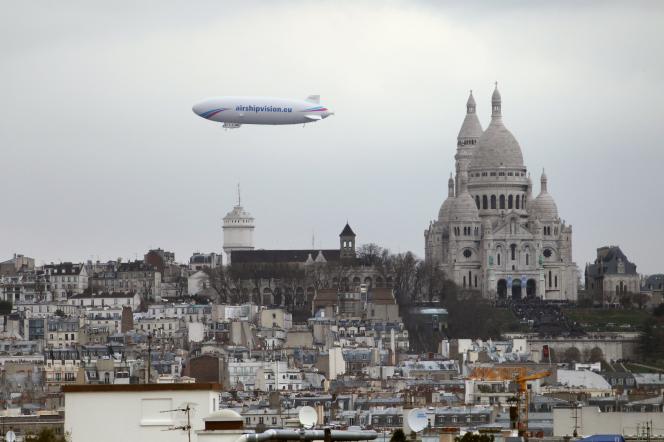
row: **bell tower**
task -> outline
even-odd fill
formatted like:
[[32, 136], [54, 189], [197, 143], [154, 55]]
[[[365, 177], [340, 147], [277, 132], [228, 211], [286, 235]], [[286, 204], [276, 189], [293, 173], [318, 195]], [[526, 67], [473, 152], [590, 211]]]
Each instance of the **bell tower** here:
[[340, 238], [340, 258], [342, 262], [347, 262], [352, 261], [356, 259], [355, 242], [356, 236], [351, 228], [347, 222], [339, 236]]

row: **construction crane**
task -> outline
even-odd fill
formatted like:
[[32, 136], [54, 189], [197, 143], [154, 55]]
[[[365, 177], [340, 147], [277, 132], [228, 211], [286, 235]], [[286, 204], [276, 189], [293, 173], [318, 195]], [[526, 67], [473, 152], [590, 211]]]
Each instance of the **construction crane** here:
[[515, 396], [512, 401], [513, 405], [510, 405], [510, 419], [513, 430], [517, 430], [519, 436], [528, 437], [528, 417], [530, 398], [530, 393], [528, 389], [528, 382], [548, 377], [553, 373], [548, 370], [531, 374], [527, 374], [527, 368], [522, 366], [512, 367], [497, 367], [476, 367], [467, 378], [471, 380], [494, 381], [511, 381], [517, 384], [517, 391]]
[[[530, 435], [528, 429], [528, 421], [530, 397], [530, 392], [528, 388], [528, 382], [545, 378], [551, 375], [551, 371], [548, 370], [518, 377], [515, 380], [518, 386], [517, 394], [515, 398], [516, 406], [516, 411], [515, 415], [516, 419], [516, 427], [519, 436], [523, 436], [527, 439]], [[511, 406], [510, 409], [510, 420], [512, 420], [513, 414]]]

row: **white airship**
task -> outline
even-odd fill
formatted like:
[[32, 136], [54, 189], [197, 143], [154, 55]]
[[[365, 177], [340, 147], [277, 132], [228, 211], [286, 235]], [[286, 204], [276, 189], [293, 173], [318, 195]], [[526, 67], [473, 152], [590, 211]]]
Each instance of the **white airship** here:
[[243, 124], [275, 125], [300, 124], [315, 122], [334, 114], [326, 106], [320, 105], [320, 95], [311, 95], [304, 100], [264, 97], [219, 97], [207, 99], [194, 105], [192, 111], [201, 117], [212, 121], [224, 123], [223, 128], [238, 128]]

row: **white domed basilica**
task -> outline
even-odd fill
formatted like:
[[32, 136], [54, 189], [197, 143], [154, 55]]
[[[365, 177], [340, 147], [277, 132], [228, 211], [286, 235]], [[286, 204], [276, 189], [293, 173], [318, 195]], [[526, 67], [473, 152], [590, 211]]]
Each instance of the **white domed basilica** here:
[[577, 300], [577, 268], [572, 259], [572, 227], [560, 219], [554, 199], [547, 191], [547, 176], [542, 172], [540, 192], [536, 198], [532, 197], [533, 186], [525, 165], [519, 143], [503, 123], [500, 94], [496, 86], [491, 100], [492, 112], [490, 125], [483, 130], [476, 113], [476, 104], [471, 92], [467, 105], [467, 112], [457, 139], [456, 174], [448, 180], [448, 196], [440, 208], [437, 220], [432, 221], [424, 233], [426, 261], [438, 266], [461, 287], [480, 291], [487, 298], [496, 299], [537, 297], [548, 300]]

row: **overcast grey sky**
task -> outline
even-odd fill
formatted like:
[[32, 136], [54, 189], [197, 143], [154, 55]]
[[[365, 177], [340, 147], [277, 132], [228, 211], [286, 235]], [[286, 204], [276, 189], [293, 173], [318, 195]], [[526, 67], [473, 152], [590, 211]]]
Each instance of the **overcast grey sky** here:
[[[662, 137], [664, 110], [664, 8], [662, 2], [473, 2], [463, 7], [436, 1], [286, 1], [2, 2], [0, 21], [0, 134], [2, 205], [0, 212], [0, 259], [21, 252], [40, 261], [134, 258], [153, 246], [172, 250], [182, 262], [194, 251], [221, 250], [221, 217], [234, 206], [236, 182], [242, 183], [244, 205], [256, 218], [256, 245], [260, 248], [309, 248], [314, 231], [317, 247], [337, 247], [338, 234], [348, 218], [361, 243], [376, 242], [396, 252], [410, 250], [423, 256], [423, 232], [443, 202], [469, 88], [474, 90], [483, 127], [488, 124], [492, 83], [499, 80], [505, 123], [519, 141], [538, 194], [540, 173], [544, 166], [562, 218], [574, 226], [574, 258], [581, 268], [602, 244], [618, 244], [644, 273], [664, 272]], [[201, 98], [218, 95], [264, 95], [302, 98], [316, 93], [337, 115], [309, 126], [245, 127], [229, 132], [192, 114], [191, 105]]]

